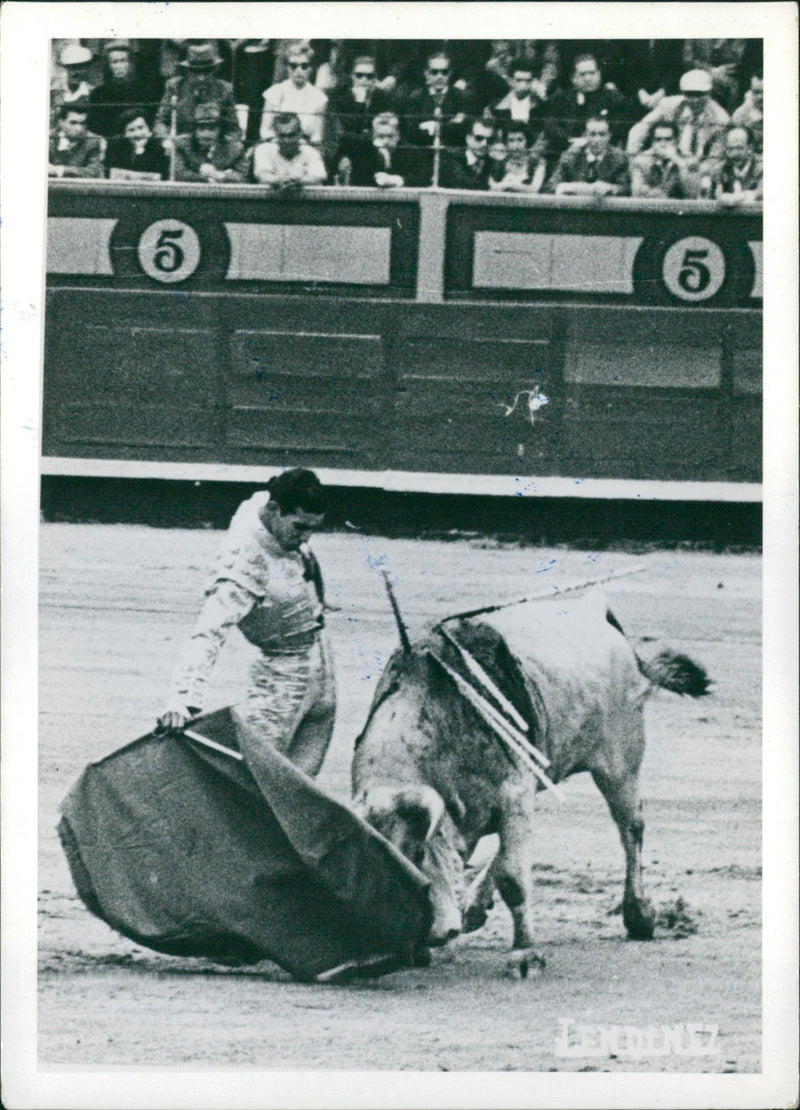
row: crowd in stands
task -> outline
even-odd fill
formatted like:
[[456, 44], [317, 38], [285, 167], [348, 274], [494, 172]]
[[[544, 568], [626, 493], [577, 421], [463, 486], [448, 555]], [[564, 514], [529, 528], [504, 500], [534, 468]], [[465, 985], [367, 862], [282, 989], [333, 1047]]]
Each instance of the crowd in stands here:
[[324, 184], [378, 188], [433, 187], [534, 194], [716, 199], [726, 206], [760, 202], [762, 197], [763, 81], [760, 40], [471, 41], [199, 40], [54, 40], [49, 171], [52, 177], [260, 184], [284, 190]]

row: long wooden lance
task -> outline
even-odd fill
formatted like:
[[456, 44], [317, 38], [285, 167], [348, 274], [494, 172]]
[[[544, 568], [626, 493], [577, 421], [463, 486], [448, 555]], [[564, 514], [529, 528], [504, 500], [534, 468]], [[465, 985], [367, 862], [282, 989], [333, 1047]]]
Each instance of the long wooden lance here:
[[510, 601], [456, 613], [442, 619], [440, 625], [456, 619], [467, 619], [533, 601], [558, 598], [562, 595], [641, 573], [647, 569], [645, 565], [638, 565], [621, 572], [613, 573], [569, 585], [565, 587], [542, 591]]

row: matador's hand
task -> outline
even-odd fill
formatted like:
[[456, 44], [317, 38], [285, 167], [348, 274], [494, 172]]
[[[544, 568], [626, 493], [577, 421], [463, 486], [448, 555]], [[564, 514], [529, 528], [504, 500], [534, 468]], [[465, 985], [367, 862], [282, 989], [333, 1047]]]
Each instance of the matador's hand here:
[[161, 733], [168, 732], [180, 732], [185, 727], [189, 720], [189, 714], [174, 709], [165, 711], [158, 719], [156, 731]]

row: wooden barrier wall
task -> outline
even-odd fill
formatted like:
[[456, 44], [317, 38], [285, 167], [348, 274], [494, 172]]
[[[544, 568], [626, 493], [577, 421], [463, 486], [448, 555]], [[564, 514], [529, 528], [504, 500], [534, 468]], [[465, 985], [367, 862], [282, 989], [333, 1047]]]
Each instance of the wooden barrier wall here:
[[696, 496], [734, 500], [757, 500], [761, 475], [761, 213], [735, 214], [701, 203], [525, 199], [437, 192], [313, 190], [288, 202], [254, 187], [219, 189], [166, 185], [147, 188], [91, 183], [52, 186], [50, 199], [44, 395], [43, 472], [254, 478], [267, 468], [301, 464], [319, 467], [342, 484], [449, 491], [566, 493], [635, 496]]

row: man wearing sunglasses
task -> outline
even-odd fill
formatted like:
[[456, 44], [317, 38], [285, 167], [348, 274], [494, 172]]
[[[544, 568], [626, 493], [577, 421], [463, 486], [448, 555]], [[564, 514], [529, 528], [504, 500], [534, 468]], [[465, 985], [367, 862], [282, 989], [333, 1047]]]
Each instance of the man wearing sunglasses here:
[[644, 147], [652, 128], [656, 123], [667, 122], [675, 123], [677, 128], [677, 150], [682, 157], [699, 162], [722, 158], [725, 142], [725, 129], [729, 121], [728, 113], [711, 97], [712, 85], [711, 75], [706, 70], [696, 69], [684, 73], [680, 80], [680, 94], [663, 98], [657, 107], [631, 128], [628, 136], [627, 151], [629, 155], [640, 153]]
[[449, 56], [443, 53], [435, 53], [427, 59], [424, 75], [424, 87], [416, 89], [410, 93], [400, 113], [404, 123], [404, 136], [409, 143], [418, 146], [433, 146], [439, 133], [442, 144], [460, 146], [463, 138], [467, 118], [471, 115], [469, 98], [466, 92], [452, 85], [452, 70]]
[[372, 120], [378, 115], [392, 110], [393, 96], [377, 85], [378, 77], [375, 58], [367, 54], [355, 58], [351, 70], [349, 87], [337, 90], [330, 97], [330, 111], [335, 117], [342, 141], [351, 135], [370, 141]]
[[288, 79], [270, 87], [263, 93], [264, 107], [261, 120], [260, 133], [261, 140], [274, 138], [273, 120], [277, 113], [291, 113], [298, 116], [303, 134], [307, 142], [318, 147], [322, 141], [328, 97], [311, 82], [312, 64], [312, 53], [307, 47], [297, 47], [290, 51], [287, 59]]

